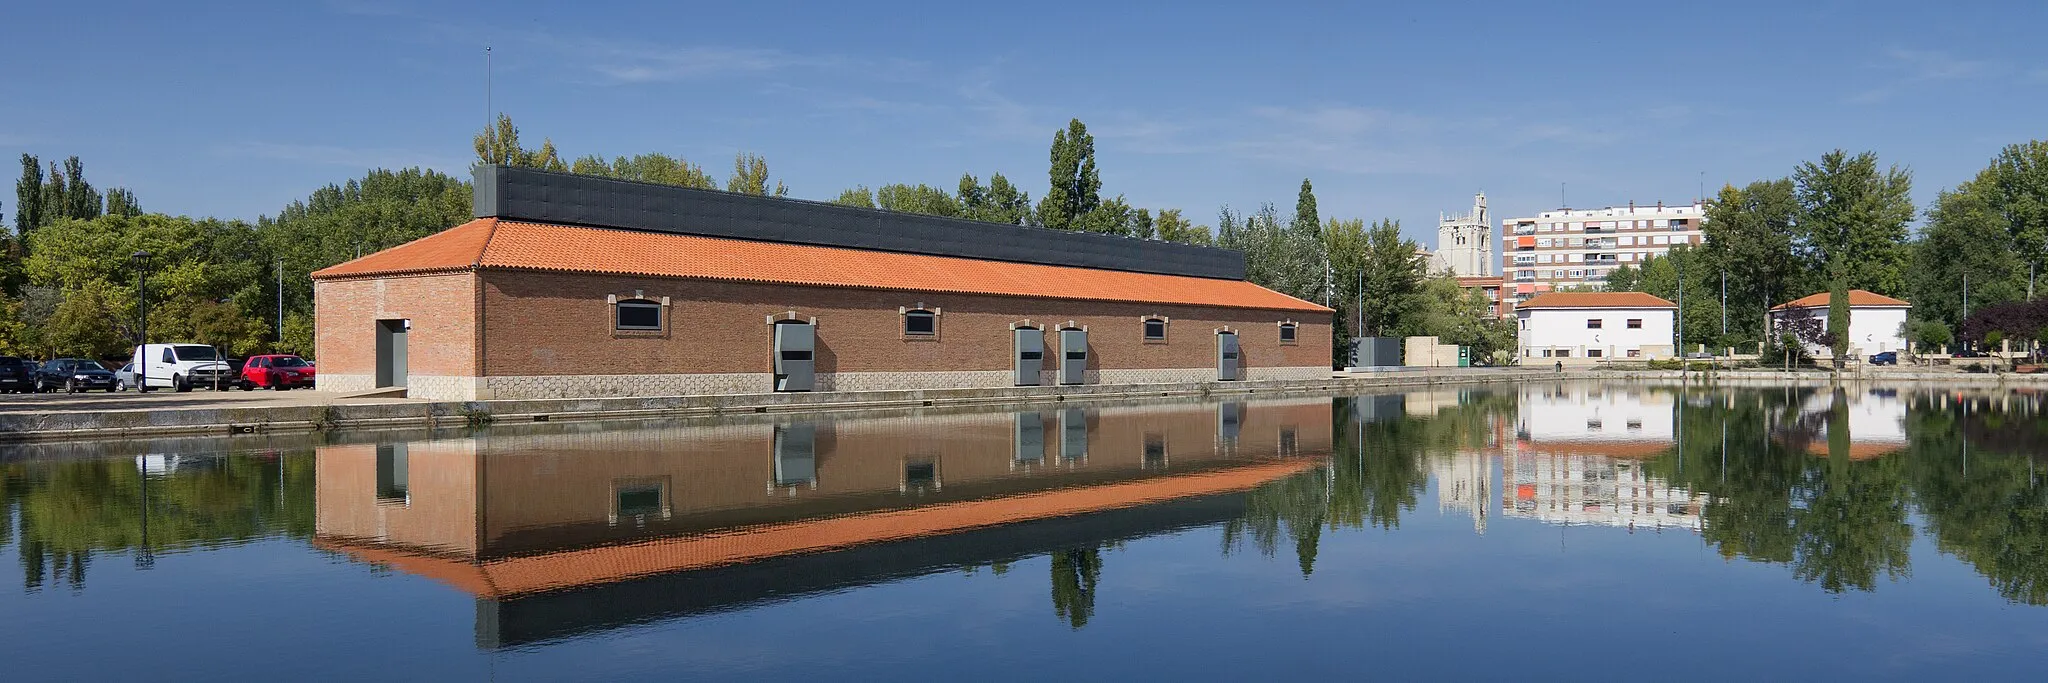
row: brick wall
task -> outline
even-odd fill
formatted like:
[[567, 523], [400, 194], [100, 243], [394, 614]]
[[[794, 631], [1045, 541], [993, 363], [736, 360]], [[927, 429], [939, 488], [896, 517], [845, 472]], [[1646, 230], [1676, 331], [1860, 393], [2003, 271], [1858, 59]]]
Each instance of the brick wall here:
[[[483, 359], [485, 373], [494, 376], [647, 374], [753, 373], [771, 371], [772, 333], [766, 317], [790, 312], [818, 322], [817, 373], [957, 371], [1007, 371], [1011, 366], [1011, 324], [1028, 320], [1046, 329], [1048, 369], [1059, 351], [1054, 327], [1072, 321], [1090, 330], [1090, 370], [1213, 368], [1216, 362], [1215, 329], [1226, 326], [1238, 330], [1245, 368], [1329, 367], [1330, 337], [1328, 314], [821, 288], [632, 277], [493, 271], [483, 274], [486, 338]], [[657, 333], [614, 333], [608, 295], [629, 298], [637, 292], [655, 301], [668, 297], [667, 329]], [[940, 311], [935, 338], [910, 338], [903, 335], [899, 308], [920, 306]], [[1142, 317], [1162, 315], [1170, 319], [1165, 343], [1143, 341]], [[1297, 344], [1280, 344], [1278, 322], [1299, 321]]]
[[[818, 322], [816, 364], [820, 390], [1010, 386], [1013, 323], [1031, 322], [1044, 330], [1048, 385], [1059, 354], [1057, 327], [1070, 322], [1089, 329], [1089, 383], [1213, 381], [1218, 327], [1238, 331], [1246, 379], [1317, 377], [1327, 372], [1330, 350], [1329, 316], [1296, 312], [820, 288], [656, 278], [510, 271], [317, 281], [316, 286], [316, 350], [322, 390], [370, 389], [374, 379], [376, 320], [410, 319], [408, 385], [413, 396], [449, 400], [765, 392], [772, 386], [772, 331], [767, 318], [789, 313]], [[611, 298], [667, 300], [660, 331], [614, 331]], [[939, 310], [936, 337], [904, 336], [900, 308]], [[1161, 315], [1169, 321], [1166, 341], [1144, 341], [1142, 319]], [[1299, 322], [1295, 344], [1280, 343], [1279, 322]], [[481, 305], [481, 340], [475, 323]]]
[[414, 386], [458, 383], [477, 376], [475, 315], [477, 276], [473, 273], [446, 274], [315, 281], [315, 358], [319, 368], [318, 387], [324, 390], [356, 390], [372, 388], [374, 377], [377, 320], [406, 319], [412, 321], [408, 341], [408, 382]]

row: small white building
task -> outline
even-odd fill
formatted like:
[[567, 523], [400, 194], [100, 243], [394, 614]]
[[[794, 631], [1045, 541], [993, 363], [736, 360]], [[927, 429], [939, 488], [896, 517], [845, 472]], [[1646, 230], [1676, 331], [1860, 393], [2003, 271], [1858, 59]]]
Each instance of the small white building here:
[[1553, 292], [1541, 294], [1515, 307], [1518, 324], [1518, 355], [1522, 364], [1593, 364], [1608, 360], [1648, 360], [1674, 357], [1675, 304], [1650, 294], [1635, 292]]
[[[1906, 352], [1905, 325], [1911, 306], [1905, 301], [1858, 289], [1849, 291], [1850, 321], [1848, 343], [1851, 356], [1858, 357], [1889, 351]], [[1777, 306], [1771, 312], [1774, 330], [1786, 316], [1802, 310], [1819, 319], [1822, 329], [1826, 330], [1831, 297], [1829, 293], [1821, 292]], [[1810, 344], [1808, 351], [1816, 357], [1831, 357], [1831, 349]]]

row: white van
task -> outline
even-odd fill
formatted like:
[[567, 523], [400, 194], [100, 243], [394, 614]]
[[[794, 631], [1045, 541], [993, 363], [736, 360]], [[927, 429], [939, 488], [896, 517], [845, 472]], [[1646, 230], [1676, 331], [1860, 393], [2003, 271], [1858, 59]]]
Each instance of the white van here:
[[199, 344], [146, 344], [136, 348], [132, 361], [139, 386], [143, 392], [156, 388], [171, 388], [179, 392], [190, 391], [195, 385], [222, 390], [232, 387], [237, 380], [226, 357], [213, 347]]

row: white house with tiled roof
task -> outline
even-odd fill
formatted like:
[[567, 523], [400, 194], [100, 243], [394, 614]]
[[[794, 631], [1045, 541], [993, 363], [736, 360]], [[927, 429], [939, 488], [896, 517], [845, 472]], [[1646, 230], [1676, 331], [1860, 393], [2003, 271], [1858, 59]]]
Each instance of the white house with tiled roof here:
[[[1911, 305], [1906, 301], [1858, 289], [1849, 291], [1850, 320], [1848, 345], [1852, 356], [1861, 357], [1888, 351], [1905, 351], [1907, 347], [1904, 328]], [[1830, 293], [1821, 292], [1774, 307], [1771, 312], [1774, 327], [1786, 317], [1804, 311], [1821, 320], [1822, 329], [1826, 329], [1830, 303]], [[1828, 357], [1832, 349], [1810, 344], [1809, 352], [1817, 357]]]
[[1530, 299], [1514, 308], [1518, 326], [1518, 355], [1522, 364], [1593, 364], [1610, 360], [1647, 360], [1674, 357], [1675, 304], [1655, 296], [1637, 292], [1548, 292]]

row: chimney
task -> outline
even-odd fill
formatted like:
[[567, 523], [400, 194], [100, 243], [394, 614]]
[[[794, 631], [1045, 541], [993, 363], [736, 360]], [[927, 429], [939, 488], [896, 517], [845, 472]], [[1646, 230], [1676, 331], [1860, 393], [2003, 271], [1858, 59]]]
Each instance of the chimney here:
[[1664, 208], [1663, 203], [1660, 199], [1657, 204], [1657, 210], [1661, 212]]

